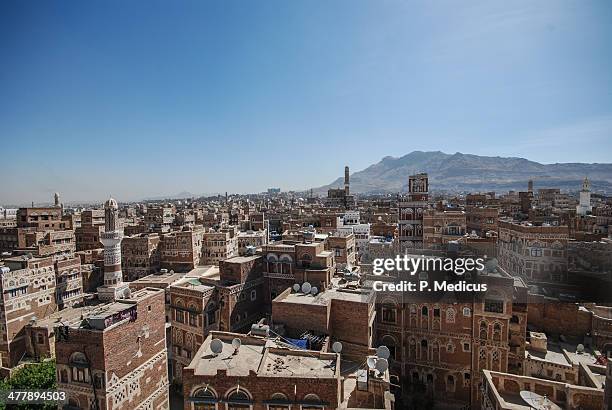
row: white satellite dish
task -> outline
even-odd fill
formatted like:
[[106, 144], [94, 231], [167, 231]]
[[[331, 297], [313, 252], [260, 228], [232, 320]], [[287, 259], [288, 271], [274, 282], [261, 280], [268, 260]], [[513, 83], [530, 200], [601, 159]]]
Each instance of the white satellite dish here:
[[237, 350], [238, 349], [241, 347], [241, 339], [237, 338], [234, 338], [232, 341], [232, 347]]
[[576, 348], [577, 353], [583, 353], [585, 349], [584, 345], [582, 344], [578, 344]]
[[538, 410], [561, 410], [561, 408], [545, 396], [540, 395], [530, 391], [524, 390], [520, 392], [520, 397], [532, 408]]
[[310, 292], [314, 297], [318, 292], [318, 288], [316, 287], [312, 287], [310, 291]]
[[210, 344], [211, 351], [216, 355], [222, 352], [223, 348], [223, 342], [219, 339], [213, 339]]
[[301, 287], [300, 286], [300, 285], [296, 283], [296, 284], [293, 285], [293, 289], [295, 292], [299, 292]]
[[382, 359], [388, 359], [390, 356], [390, 351], [386, 346], [382, 345], [377, 348], [376, 353], [377, 356]]
[[367, 362], [368, 368], [373, 369], [376, 367], [376, 358], [372, 357], [369, 357], [367, 360]]
[[377, 359], [375, 367], [378, 372], [382, 374], [383, 373], [388, 369], [388, 362], [386, 359], [382, 359], [382, 358], [378, 360]]
[[342, 351], [342, 347], [343, 347], [341, 343], [336, 341], [332, 345], [332, 350], [336, 353], [340, 353]]
[[301, 289], [304, 294], [308, 294], [311, 291], [312, 287], [310, 283], [309, 282], [305, 282], [304, 284], [303, 282]]

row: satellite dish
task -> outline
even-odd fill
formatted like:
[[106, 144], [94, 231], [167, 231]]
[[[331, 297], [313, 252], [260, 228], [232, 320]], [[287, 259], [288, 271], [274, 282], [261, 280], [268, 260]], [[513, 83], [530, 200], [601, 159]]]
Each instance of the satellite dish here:
[[309, 282], [305, 282], [304, 284], [303, 282], [301, 289], [303, 293], [307, 294], [311, 291], [312, 287], [310, 283]]
[[293, 289], [295, 292], [299, 292], [301, 287], [300, 286], [300, 285], [296, 283], [296, 284], [293, 285]]
[[585, 349], [584, 345], [582, 344], [578, 344], [576, 349], [577, 353], [583, 353]]
[[219, 339], [213, 339], [210, 344], [211, 351], [216, 355], [222, 352], [223, 348], [223, 342]]
[[376, 359], [373, 357], [369, 357], [367, 360], [367, 362], [368, 368], [373, 369], [376, 367]]
[[377, 356], [382, 359], [388, 359], [390, 356], [390, 351], [386, 346], [382, 345], [377, 348], [376, 353]]
[[332, 350], [336, 353], [340, 353], [342, 350], [343, 345], [339, 342], [334, 342], [332, 345]]
[[378, 372], [380, 373], [384, 373], [388, 368], [388, 362], [386, 359], [382, 359], [382, 358], [378, 360], [377, 359], [375, 367]]
[[561, 410], [561, 408], [545, 396], [540, 395], [530, 391], [524, 390], [519, 393], [521, 398], [532, 408], [538, 410]]
[[318, 292], [318, 288], [316, 287], [312, 287], [310, 291], [310, 292], [313, 296], [317, 294]]
[[241, 339], [237, 338], [234, 338], [232, 341], [232, 347], [237, 350], [238, 349], [241, 347]]

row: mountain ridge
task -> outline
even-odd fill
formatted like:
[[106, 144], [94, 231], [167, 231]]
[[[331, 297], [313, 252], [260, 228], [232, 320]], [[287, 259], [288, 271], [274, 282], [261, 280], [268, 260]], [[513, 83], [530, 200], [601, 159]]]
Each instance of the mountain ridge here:
[[[350, 180], [352, 193], [382, 193], [403, 192], [407, 190], [408, 176], [418, 172], [428, 172], [431, 190], [450, 191], [526, 190], [528, 180], [533, 178], [535, 188], [559, 188], [565, 190], [579, 190], [584, 177], [588, 176], [592, 183], [593, 190], [612, 194], [612, 163], [563, 163], [545, 164], [519, 157], [483, 156], [458, 152], [449, 154], [439, 151], [414, 151], [399, 157], [385, 156], [380, 161], [352, 174]], [[343, 186], [343, 177], [339, 178], [329, 184], [313, 189], [318, 194], [325, 193], [328, 189]]]

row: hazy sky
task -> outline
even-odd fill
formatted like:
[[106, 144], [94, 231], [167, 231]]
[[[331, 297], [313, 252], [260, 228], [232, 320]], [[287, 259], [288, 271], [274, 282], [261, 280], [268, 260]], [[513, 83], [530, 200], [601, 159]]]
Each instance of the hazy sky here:
[[257, 192], [273, 186], [295, 190], [326, 184], [341, 176], [346, 163], [356, 172], [388, 155], [401, 156], [416, 149], [521, 157], [543, 162], [612, 162], [612, 1], [599, 1], [401, 1], [319, 0], [213, 1], [19, 1], [1, 1], [0, 7], [0, 204], [51, 200], [52, 191], [61, 191], [63, 201], [103, 199], [111, 194], [122, 201], [178, 192]]

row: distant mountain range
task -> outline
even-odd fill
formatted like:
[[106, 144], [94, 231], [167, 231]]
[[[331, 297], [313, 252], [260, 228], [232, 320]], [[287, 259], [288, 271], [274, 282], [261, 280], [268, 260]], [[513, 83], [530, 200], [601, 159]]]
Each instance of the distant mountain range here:
[[[559, 188], [563, 190], [579, 190], [585, 175], [590, 179], [593, 191], [612, 194], [612, 164], [563, 163], [543, 164], [522, 158], [510, 157], [493, 157], [459, 153], [447, 154], [440, 151], [431, 152], [415, 151], [398, 158], [388, 156], [363, 170], [350, 174], [350, 192], [359, 193], [386, 193], [407, 191], [408, 176], [420, 172], [429, 173], [430, 191], [491, 191], [526, 190], [528, 180], [533, 179], [535, 188]], [[343, 176], [328, 185], [313, 189], [315, 193], [324, 194], [329, 188], [343, 187]]]

